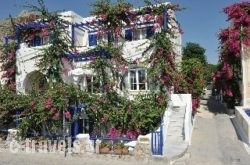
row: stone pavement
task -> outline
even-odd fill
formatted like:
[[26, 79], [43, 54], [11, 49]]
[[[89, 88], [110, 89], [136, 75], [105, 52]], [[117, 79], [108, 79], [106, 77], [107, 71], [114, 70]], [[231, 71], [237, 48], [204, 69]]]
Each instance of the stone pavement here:
[[177, 165], [250, 165], [250, 156], [244, 147], [242, 142], [238, 136], [236, 131], [229, 116], [225, 113], [226, 111], [225, 106], [218, 101], [212, 98], [206, 100], [202, 100], [201, 105], [197, 114], [195, 121], [194, 129], [192, 137], [192, 141], [185, 155], [181, 158], [170, 164]]

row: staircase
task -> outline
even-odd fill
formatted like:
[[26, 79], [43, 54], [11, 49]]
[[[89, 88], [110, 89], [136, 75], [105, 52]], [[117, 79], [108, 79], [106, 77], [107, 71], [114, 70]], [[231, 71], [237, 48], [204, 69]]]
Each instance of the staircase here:
[[166, 139], [164, 147], [164, 156], [166, 156], [169, 160], [174, 159], [183, 155], [187, 149], [188, 145], [189, 145], [188, 142], [185, 141], [185, 127], [184, 129], [185, 124], [184, 123], [185, 121], [186, 105], [181, 105], [183, 106], [173, 106], [166, 134]]

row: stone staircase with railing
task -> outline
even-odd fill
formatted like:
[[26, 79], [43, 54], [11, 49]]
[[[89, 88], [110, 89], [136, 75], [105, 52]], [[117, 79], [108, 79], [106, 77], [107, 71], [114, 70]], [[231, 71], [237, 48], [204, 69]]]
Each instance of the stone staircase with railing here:
[[[191, 107], [191, 98], [187, 100], [188, 96], [179, 95], [175, 95], [177, 96], [171, 100], [173, 104], [169, 110], [171, 111], [170, 114], [168, 123], [167, 130], [164, 136], [165, 141], [164, 146], [164, 157], [167, 157], [168, 160], [172, 160], [180, 157], [184, 155], [187, 150], [190, 143], [190, 138], [192, 130], [192, 118], [190, 117]], [[174, 100], [177, 99], [178, 101]]]
[[166, 135], [166, 141], [165, 148], [166, 146], [165, 153], [166, 157], [169, 159], [173, 159], [177, 156], [181, 156], [186, 150], [188, 146], [188, 142], [185, 141], [185, 135], [184, 126], [185, 116], [186, 106], [174, 106], [172, 112], [171, 117], [169, 123], [168, 129]]

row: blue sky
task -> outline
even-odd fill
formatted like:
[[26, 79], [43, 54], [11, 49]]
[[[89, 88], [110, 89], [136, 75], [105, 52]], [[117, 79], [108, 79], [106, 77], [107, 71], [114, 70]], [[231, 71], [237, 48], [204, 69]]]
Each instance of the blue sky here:
[[[163, 0], [163, 2], [171, 2], [174, 4], [178, 4], [182, 7], [184, 7], [187, 9], [177, 12], [176, 15], [178, 20], [184, 33], [182, 37], [183, 45], [184, 47], [186, 42], [192, 42], [200, 44], [200, 46], [206, 49], [206, 54], [208, 62], [211, 63], [216, 64], [218, 60], [218, 50], [219, 42], [217, 36], [218, 32], [222, 29], [228, 26], [226, 15], [222, 12], [223, 8], [237, 2], [242, 2], [242, 0], [178, 0]], [[80, 15], [85, 16], [89, 16], [89, 13], [91, 10], [90, 4], [94, 2], [94, 0], [44, 0], [46, 7], [51, 11], [66, 10], [70, 10], [74, 11]], [[31, 4], [35, 4], [38, 2], [35, 0], [0, 0], [0, 19], [7, 18], [10, 14], [14, 17], [18, 15], [22, 10], [26, 10], [21, 6], [26, 3]], [[143, 4], [143, 0], [127, 0], [127, 2], [133, 3], [135, 7], [141, 6]]]

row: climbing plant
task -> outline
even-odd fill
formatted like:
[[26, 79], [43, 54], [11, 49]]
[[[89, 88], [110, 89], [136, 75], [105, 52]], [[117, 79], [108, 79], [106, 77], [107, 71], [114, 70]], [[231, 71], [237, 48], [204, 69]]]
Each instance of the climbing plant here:
[[[23, 136], [30, 130], [41, 131], [45, 129], [49, 133], [56, 133], [58, 127], [62, 127], [62, 111], [68, 119], [73, 117], [69, 115], [69, 105], [77, 101], [82, 101], [88, 105], [87, 112], [94, 123], [94, 128], [93, 135], [103, 136], [108, 135], [109, 129], [113, 128], [119, 130], [119, 136], [127, 135], [134, 138], [141, 134], [145, 134], [158, 127], [161, 121], [161, 117], [166, 109], [168, 100], [167, 89], [179, 83], [179, 73], [175, 63], [176, 55], [174, 49], [175, 45], [170, 38], [175, 38], [177, 34], [181, 33], [178, 23], [173, 16], [173, 12], [180, 9], [178, 5], [174, 5], [169, 3], [163, 3], [158, 6], [146, 0], [146, 7], [139, 8], [138, 10], [134, 10], [132, 5], [121, 0], [112, 5], [109, 0], [101, 0], [93, 3], [93, 20], [88, 24], [93, 25], [98, 25], [98, 38], [100, 42], [93, 52], [101, 51], [101, 53], [90, 59], [90, 67], [95, 70], [96, 76], [96, 80], [99, 84], [99, 95], [86, 93], [72, 86], [63, 83], [61, 76], [65, 67], [65, 62], [71, 63], [70, 59], [64, 54], [69, 53], [73, 53], [81, 55], [71, 44], [65, 30], [69, 23], [65, 21], [56, 13], [52, 13], [47, 10], [42, 0], [38, 0], [38, 5], [29, 5], [25, 6], [36, 12], [30, 19], [24, 19], [30, 21], [34, 18], [40, 20], [46, 25], [39, 28], [31, 28], [27, 29], [21, 22], [13, 22], [14, 28], [20, 30], [17, 34], [21, 41], [32, 41], [37, 35], [50, 37], [49, 43], [44, 47], [37, 57], [39, 60], [37, 65], [42, 73], [44, 73], [49, 82], [48, 87], [42, 91], [35, 89], [29, 93], [22, 109], [22, 121], [19, 127]], [[124, 43], [118, 44], [118, 39], [125, 39], [122, 31], [122, 27], [128, 27], [133, 30], [139, 29], [137, 22], [140, 20], [152, 24], [150, 31], [155, 34], [148, 37], [148, 41], [151, 41], [143, 54], [146, 60], [140, 58], [135, 60], [128, 60], [124, 58], [122, 50]], [[118, 84], [119, 76], [127, 73], [130, 65], [139, 65], [148, 69], [148, 78], [143, 81], [153, 82], [159, 87], [157, 91], [152, 91], [146, 94], [140, 94], [133, 100], [129, 99], [127, 94], [120, 95]], [[102, 37], [107, 34], [112, 34], [107, 42], [101, 42]], [[152, 51], [150, 56], [145, 55]], [[109, 128], [102, 128], [107, 125]]]
[[241, 52], [242, 45], [250, 46], [250, 16], [249, 14], [250, 10], [249, 5], [250, 7], [250, 2], [242, 2], [240, 3], [236, 3], [229, 6], [225, 7], [223, 11], [227, 14], [229, 22], [230, 20], [230, 26], [227, 28], [221, 30], [219, 34], [220, 46], [220, 57], [218, 69], [215, 75], [215, 87], [217, 91], [222, 90], [223, 94], [224, 100], [229, 108], [234, 108], [235, 105], [239, 105], [241, 101], [241, 96], [239, 87], [238, 82], [241, 78], [241, 59], [243, 58]]

